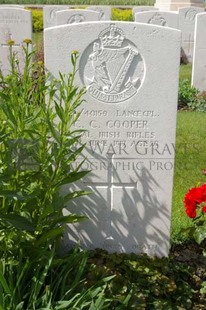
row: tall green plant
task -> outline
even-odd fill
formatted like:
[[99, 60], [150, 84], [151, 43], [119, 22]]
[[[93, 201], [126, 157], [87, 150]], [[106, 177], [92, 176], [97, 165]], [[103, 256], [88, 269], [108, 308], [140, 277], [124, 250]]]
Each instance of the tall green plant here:
[[91, 287], [78, 291], [79, 284], [84, 278], [84, 270], [86, 265], [88, 254], [77, 250], [72, 251], [66, 258], [59, 257], [58, 250], [60, 241], [67, 223], [73, 223], [86, 219], [78, 214], [63, 215], [63, 210], [69, 201], [89, 193], [84, 191], [71, 191], [63, 196], [60, 192], [63, 185], [74, 183], [84, 176], [89, 172], [81, 170], [82, 162], [77, 167], [73, 164], [79, 156], [84, 148], [80, 141], [83, 130], [75, 130], [75, 123], [80, 115], [78, 108], [82, 101], [85, 90], [74, 86], [74, 79], [76, 71], [77, 52], [72, 53], [71, 60], [74, 70], [67, 76], [60, 75], [58, 80], [52, 78], [49, 74], [45, 76], [42, 63], [36, 63], [32, 61], [34, 54], [29, 52], [30, 40], [26, 40], [23, 48], [25, 55], [25, 64], [23, 72], [19, 69], [19, 64], [13, 49], [14, 40], [9, 40], [11, 65], [10, 72], [6, 77], [0, 71], [0, 310], [78, 309], [108, 309], [109, 300], [105, 298], [105, 292], [108, 282], [114, 277], [108, 277]]
[[67, 76], [60, 75], [59, 80], [54, 80], [48, 75], [44, 76], [43, 63], [32, 63], [33, 53], [28, 52], [30, 41], [26, 39], [24, 47], [25, 59], [24, 72], [20, 72], [17, 58], [12, 49], [14, 42], [10, 40], [11, 72], [5, 78], [1, 71], [0, 78], [0, 241], [0, 249], [1, 257], [18, 257], [18, 252], [24, 250], [26, 256], [33, 255], [39, 252], [39, 248], [57, 248], [67, 223], [71, 223], [83, 220], [82, 216], [71, 214], [63, 217], [63, 210], [68, 201], [87, 193], [83, 191], [76, 191], [60, 196], [61, 185], [73, 183], [86, 175], [88, 171], [80, 171], [81, 165], [73, 169], [72, 165], [85, 147], [79, 143], [83, 130], [74, 130], [74, 125], [80, 115], [77, 110], [83, 99], [84, 89], [80, 89], [74, 85], [74, 79], [78, 54], [74, 52], [71, 56], [73, 71]]

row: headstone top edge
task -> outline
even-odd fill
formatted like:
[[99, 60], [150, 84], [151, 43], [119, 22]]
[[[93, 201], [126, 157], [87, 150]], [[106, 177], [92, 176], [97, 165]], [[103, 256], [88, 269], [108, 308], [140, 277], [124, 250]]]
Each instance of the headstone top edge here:
[[0, 7], [0, 10], [4, 10], [7, 11], [11, 10], [14, 11], [18, 10], [19, 11], [30, 12], [30, 10], [22, 8], [12, 7]]
[[84, 13], [86, 12], [90, 12], [94, 13], [94, 12], [98, 14], [97, 12], [93, 10], [83, 9], [66, 9], [58, 11], [55, 13], [58, 14], [64, 12], [76, 12], [76, 11]]
[[107, 25], [114, 24], [118, 26], [125, 25], [123, 26], [127, 25], [131, 27], [133, 26], [135, 27], [139, 25], [139, 26], [146, 29], [147, 27], [149, 29], [153, 28], [157, 30], [161, 30], [163, 32], [169, 32], [177, 33], [181, 34], [181, 30], [168, 27], [163, 27], [158, 25], [143, 23], [139, 22], [135, 22], [117, 21], [108, 21], [102, 20], [104, 21], [88, 21], [79, 23], [71, 24], [67, 24], [54, 26], [44, 29], [44, 33], [45, 32], [55, 31], [55, 29], [76, 27], [80, 27], [80, 28], [88, 26], [94, 24], [101, 25], [105, 24], [105, 26]]
[[136, 12], [135, 15], [138, 14], [146, 14], [151, 13], [156, 14], [160, 13], [158, 14], [164, 13], [168, 13], [166, 14], [170, 13], [168, 14], [178, 15], [178, 11], [170, 11], [162, 10], [154, 11], [156, 10], [152, 10], [150, 11]]
[[206, 15], [206, 11], [204, 12], [197, 13], [196, 17], [197, 16]]
[[193, 6], [188, 6], [190, 7], [186, 6], [185, 7], [181, 7], [177, 10], [179, 11], [188, 9], [192, 9], [203, 10], [204, 8], [203, 7]]

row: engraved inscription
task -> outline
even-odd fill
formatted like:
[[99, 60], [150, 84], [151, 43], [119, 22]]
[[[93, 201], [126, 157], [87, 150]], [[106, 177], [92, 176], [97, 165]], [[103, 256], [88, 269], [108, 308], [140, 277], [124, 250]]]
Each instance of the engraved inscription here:
[[186, 12], [185, 13], [185, 20], [188, 21], [194, 21], [195, 17], [197, 13], [198, 12], [194, 9], [190, 9]]
[[81, 14], [76, 14], [72, 16], [68, 19], [67, 24], [77, 23], [84, 22], [85, 21], [85, 17]]
[[151, 24], [163, 26], [166, 26], [167, 28], [168, 25], [166, 21], [159, 13], [155, 13], [152, 17], [152, 18], [149, 19], [148, 23]]
[[28, 24], [28, 20], [22, 18], [22, 16], [19, 16], [14, 14], [8, 15], [3, 14], [5, 13], [1, 13], [0, 16], [0, 25], [1, 23], [4, 24]]
[[82, 56], [80, 62], [80, 75], [82, 78], [83, 82], [86, 86], [89, 94], [94, 98], [105, 103], [118, 103], [127, 100], [136, 94], [142, 83], [144, 72], [144, 65], [143, 60], [137, 48], [133, 43], [126, 39], [124, 32], [119, 28], [112, 24], [100, 33], [98, 39], [91, 44], [85, 51]]
[[[92, 153], [106, 154], [112, 150], [113, 154], [120, 155], [129, 155], [130, 151], [133, 151], [140, 156], [144, 156], [148, 153], [152, 153], [152, 156], [158, 146], [157, 133], [151, 129], [153, 121], [160, 116], [158, 110], [123, 110], [117, 109], [113, 111], [113, 115], [109, 113], [106, 109], [96, 109], [88, 110], [84, 108], [81, 111], [81, 115], [83, 119], [88, 118], [87, 123], [88, 132], [85, 132], [82, 137], [82, 143], [86, 143]], [[76, 121], [75, 128], [80, 128], [80, 121]], [[162, 151], [158, 149], [158, 156]]]

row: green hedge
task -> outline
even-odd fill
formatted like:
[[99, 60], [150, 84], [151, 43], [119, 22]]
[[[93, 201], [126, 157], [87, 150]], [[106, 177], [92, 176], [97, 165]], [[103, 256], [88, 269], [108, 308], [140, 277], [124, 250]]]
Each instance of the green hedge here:
[[32, 18], [33, 32], [39, 32], [43, 31], [44, 27], [43, 26], [43, 10], [39, 9], [32, 9]]
[[130, 21], [134, 21], [133, 20], [132, 10], [130, 9], [119, 9], [115, 8], [113, 9], [112, 10], [112, 20]]

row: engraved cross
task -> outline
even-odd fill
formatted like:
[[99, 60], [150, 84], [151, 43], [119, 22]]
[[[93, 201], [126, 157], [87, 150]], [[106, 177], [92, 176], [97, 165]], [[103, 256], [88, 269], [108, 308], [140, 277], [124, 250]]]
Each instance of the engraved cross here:
[[[11, 46], [7, 43], [4, 43], [0, 45], [3, 47], [7, 47]], [[9, 37], [7, 41], [12, 40], [12, 35], [13, 34], [9, 33]], [[12, 44], [12, 47], [20, 47], [20, 44]]]
[[114, 240], [113, 236], [112, 235], [112, 223], [113, 221], [112, 216], [112, 212], [114, 205], [114, 189], [119, 188], [125, 189], [128, 188], [137, 189], [137, 182], [131, 183], [133, 182], [122, 182], [122, 183], [114, 181], [114, 164], [113, 153], [107, 153], [108, 165], [108, 167], [107, 182], [90, 182], [84, 181], [84, 184], [91, 187], [100, 188], [106, 188], [107, 190], [107, 205], [109, 209], [109, 214], [107, 223], [106, 234], [106, 240]]

